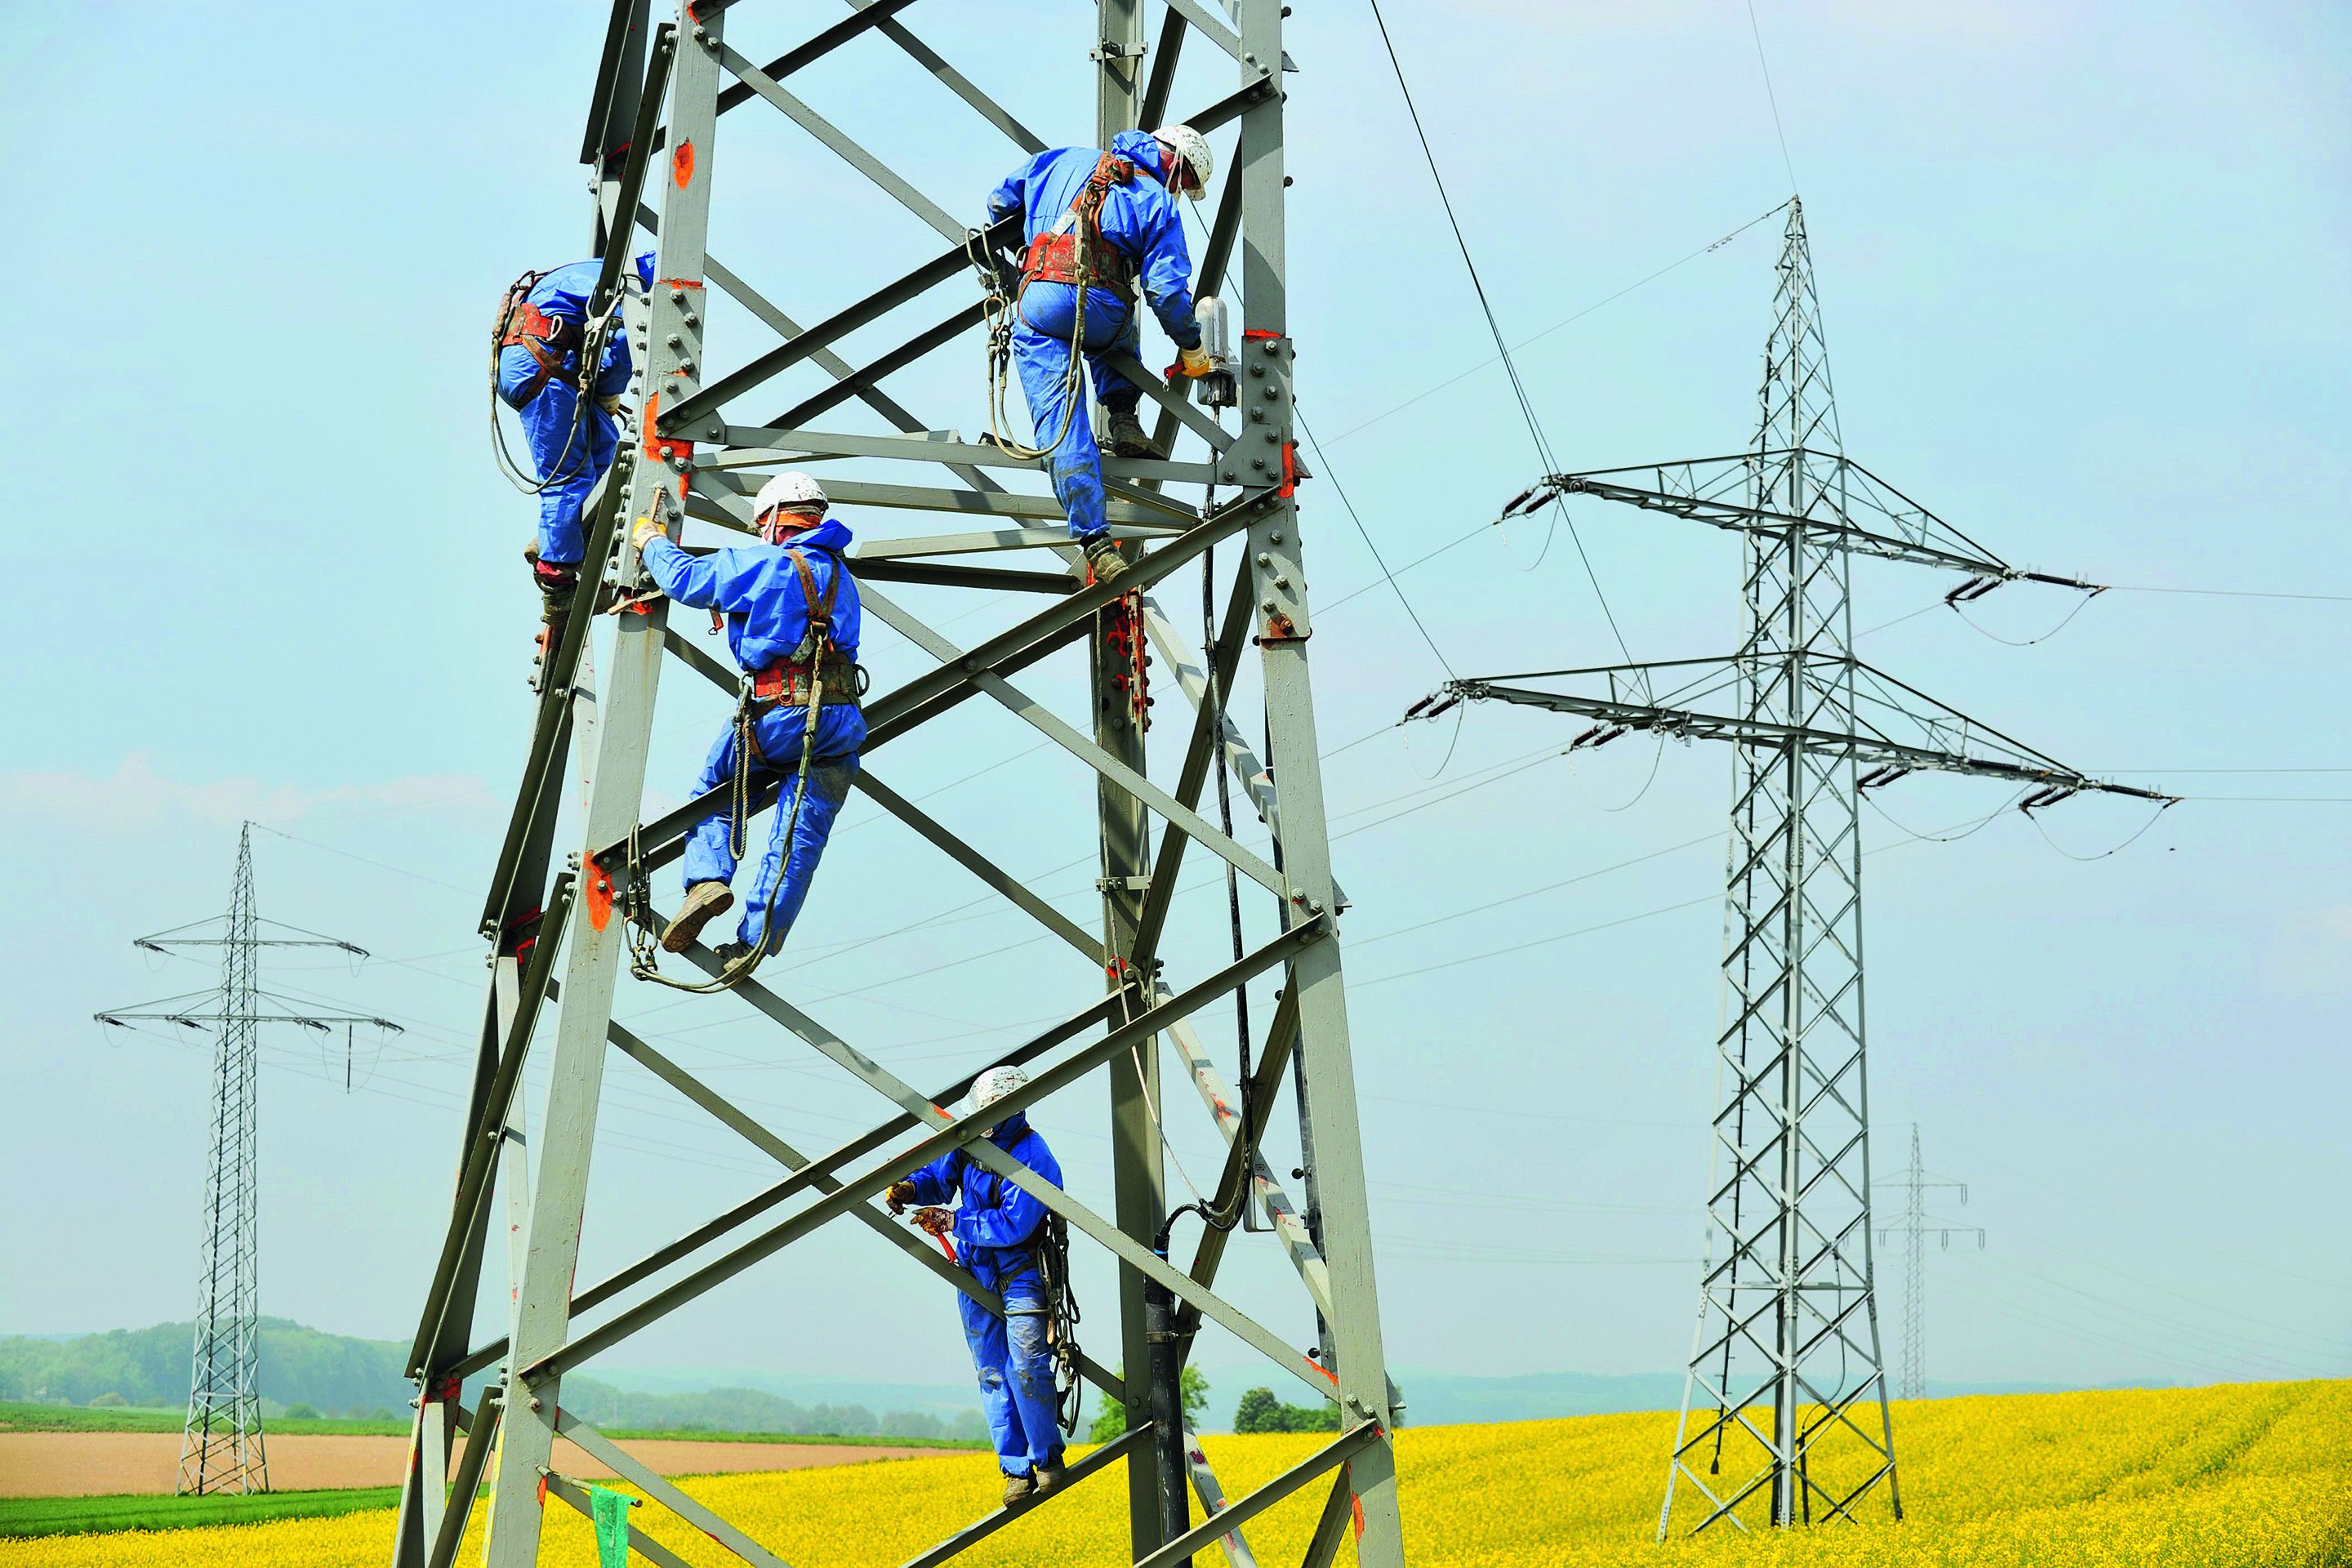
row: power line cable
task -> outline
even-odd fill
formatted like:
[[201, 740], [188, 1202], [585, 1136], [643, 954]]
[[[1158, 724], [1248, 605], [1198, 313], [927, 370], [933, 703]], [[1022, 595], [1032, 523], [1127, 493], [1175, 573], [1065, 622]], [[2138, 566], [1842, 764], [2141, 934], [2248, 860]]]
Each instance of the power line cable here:
[[[1468, 275], [1546, 475], [1560, 470], [1496, 315], [1456, 216], [1378, 2], [1368, 0], [1414, 130]], [[1609, 626], [1627, 663], [1634, 661], [1573, 522], [1563, 505], [1554, 514], [1567, 528]]]
[[1776, 132], [1792, 194], [1798, 190], [1798, 184], [1780, 110], [1765, 53], [1753, 0], [1748, 0], [1747, 7], [1751, 24], [1751, 30]]
[[1299, 426], [1316, 458], [1320, 476], [1328, 483], [1373, 557], [1382, 577], [1391, 588], [1403, 609], [1450, 679], [1457, 678], [1455, 670], [1435, 641], [1389, 567], [1329, 464], [1301, 411], [1297, 416]]

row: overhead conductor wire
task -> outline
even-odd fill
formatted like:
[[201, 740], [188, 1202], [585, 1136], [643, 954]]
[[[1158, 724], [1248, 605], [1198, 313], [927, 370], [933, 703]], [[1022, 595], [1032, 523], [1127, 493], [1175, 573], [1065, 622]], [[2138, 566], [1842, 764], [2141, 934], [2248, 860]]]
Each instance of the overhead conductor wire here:
[[[1429, 170], [1512, 390], [1547, 475], [1560, 471], [1475, 266], [1428, 140], [1378, 0], [1368, 0]], [[1627, 664], [1635, 662], [1572, 521], [1561, 508], [1556, 514], [1564, 521], [1607, 624]]]

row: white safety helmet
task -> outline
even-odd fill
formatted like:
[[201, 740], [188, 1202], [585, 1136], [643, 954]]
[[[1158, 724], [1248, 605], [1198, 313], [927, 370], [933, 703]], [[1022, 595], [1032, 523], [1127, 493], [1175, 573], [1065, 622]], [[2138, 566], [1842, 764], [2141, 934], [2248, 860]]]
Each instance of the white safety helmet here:
[[[976, 1116], [990, 1105], [1026, 1086], [1030, 1081], [1029, 1075], [1018, 1066], [1006, 1065], [991, 1068], [982, 1073], [973, 1081], [966, 1100], [966, 1115]], [[992, 1126], [984, 1130], [992, 1133], [994, 1130]]]
[[1214, 172], [1214, 158], [1213, 151], [1206, 138], [1187, 124], [1178, 123], [1159, 128], [1150, 132], [1154, 139], [1171, 151], [1187, 168], [1195, 183], [1184, 193], [1196, 202], [1200, 200]]
[[[805, 526], [823, 517], [830, 502], [819, 483], [810, 474], [789, 470], [768, 480], [759, 491], [755, 503], [755, 521], [764, 533], [779, 532], [789, 527]], [[774, 515], [781, 511], [798, 515], [792, 522]]]

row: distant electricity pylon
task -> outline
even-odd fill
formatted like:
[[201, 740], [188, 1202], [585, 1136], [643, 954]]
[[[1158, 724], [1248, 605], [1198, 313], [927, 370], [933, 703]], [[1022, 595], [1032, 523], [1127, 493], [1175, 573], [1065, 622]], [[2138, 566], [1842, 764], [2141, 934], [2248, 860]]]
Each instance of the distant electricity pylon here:
[[[348, 942], [260, 919], [257, 914], [248, 824], [241, 828], [231, 902], [216, 934], [203, 934], [210, 920], [136, 940], [133, 946], [160, 954], [188, 946], [222, 949], [222, 981], [219, 989], [96, 1015], [99, 1022], [126, 1028], [138, 1019], [166, 1022], [215, 1035], [209, 1142], [203, 1218], [199, 1309], [194, 1329], [192, 1380], [176, 1490], [183, 1495], [268, 1490], [257, 1382], [257, 1028], [266, 1023], [293, 1024], [322, 1033], [362, 1024], [398, 1033], [400, 1026], [380, 1017], [313, 1011], [262, 1012], [262, 1003], [299, 1006], [257, 988], [258, 952], [263, 947], [331, 947], [363, 958], [366, 952]], [[262, 934], [264, 925], [293, 935]]]
[[1895, 1391], [1898, 1398], [1913, 1399], [1926, 1396], [1925, 1355], [1926, 1323], [1924, 1239], [1931, 1230], [1938, 1236], [1940, 1245], [1948, 1249], [1954, 1235], [1974, 1234], [1980, 1250], [1985, 1246], [1986, 1233], [1982, 1227], [1961, 1225], [1926, 1215], [1925, 1194], [1930, 1188], [1957, 1188], [1962, 1206], [1968, 1203], [1968, 1184], [1926, 1173], [1922, 1161], [1919, 1131], [1916, 1122], [1911, 1131], [1910, 1163], [1904, 1174], [1880, 1185], [1900, 1184], [1906, 1194], [1905, 1215], [1901, 1225], [1879, 1227], [1878, 1240], [1885, 1245], [1899, 1235], [1905, 1242], [1902, 1359]]
[[[1708, 1205], [1711, 1240], [1684, 1405], [1660, 1519], [1661, 1539], [1670, 1531], [1677, 1486], [1686, 1481], [1703, 1499], [1693, 1531], [1732, 1520], [1751, 1498], [1767, 1495], [1775, 1526], [1847, 1517], [1882, 1481], [1901, 1517], [1873, 1284], [1862, 954], [1860, 815], [1863, 792], [1927, 770], [1996, 777], [2018, 785], [2027, 812], [2087, 790], [2171, 798], [2092, 779], [1948, 708], [1853, 658], [1849, 563], [1856, 552], [1969, 574], [1946, 597], [1955, 605], [2019, 579], [2099, 593], [2096, 584], [2014, 568], [1843, 456], [1801, 205], [1790, 201], [1753, 444], [1738, 455], [1542, 478], [1505, 508], [1505, 518], [1533, 513], [1568, 495], [1592, 495], [1706, 523], [1743, 536], [1743, 638], [1729, 657], [1453, 680], [1406, 714], [1428, 719], [1464, 700], [1499, 699], [1591, 719], [1569, 749], [1601, 745], [1633, 731], [1730, 742], [1735, 758], [1717, 1110]], [[1557, 679], [1584, 685], [1582, 693], [1516, 684]]]

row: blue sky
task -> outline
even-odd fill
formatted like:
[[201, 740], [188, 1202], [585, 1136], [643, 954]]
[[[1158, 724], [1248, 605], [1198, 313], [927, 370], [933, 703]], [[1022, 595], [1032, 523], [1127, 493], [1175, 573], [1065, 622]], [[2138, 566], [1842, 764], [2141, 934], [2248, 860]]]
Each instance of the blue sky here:
[[[1733, 450], [1748, 438], [1779, 220], [1694, 255], [1802, 188], [1849, 452], [2009, 559], [2120, 584], [2044, 642], [2074, 596], [2020, 585], [1954, 616], [1939, 575], [1864, 563], [1855, 574], [1863, 657], [2080, 767], [2191, 796], [2140, 837], [2142, 806], [2096, 800], [1927, 843], [2000, 804], [1980, 782], [1906, 779], [1867, 823], [1874, 1102], [1886, 1169], [1918, 1122], [1932, 1167], [1966, 1180], [1990, 1248], [1930, 1254], [1931, 1374], [1941, 1379], [2214, 1379], [2352, 1371], [2343, 1035], [2352, 988], [2352, 759], [2341, 717], [2351, 626], [2347, 24], [2323, 7], [1759, 3], [1787, 163], [1743, 5], [1706, 0], [1614, 8], [1489, 3], [1389, 9], [1440, 163], [1549, 439], [1570, 469]], [[255, 819], [264, 913], [350, 937], [381, 956], [358, 973], [292, 954], [275, 984], [400, 1017], [411, 1032], [357, 1058], [276, 1038], [264, 1078], [263, 1284], [269, 1310], [343, 1331], [404, 1337], [439, 1229], [480, 964], [469, 931], [524, 742], [529, 502], [500, 484], [485, 450], [482, 333], [506, 279], [584, 247], [578, 130], [602, 26], [592, 6], [518, 5], [496, 26], [423, 26], [391, 8], [176, 4], [17, 17], [0, 96], [27, 289], [13, 317], [17, 584], [0, 794], [16, 844], [2, 1052], [13, 1087], [0, 1331], [132, 1326], [190, 1311], [203, 1152], [201, 1048], [98, 1029], [90, 1012], [206, 983], [127, 943], [222, 905], [238, 820]], [[1334, 493], [1394, 564], [1470, 533], [1537, 471], [1364, 7], [1301, 5], [1290, 39], [1291, 270], [1301, 405], [1329, 460], [1306, 496], [1320, 720], [1328, 771], [1391, 1359], [1455, 1372], [1669, 1370], [1687, 1351], [1710, 1086], [1727, 756], [1629, 741], [1569, 764], [1561, 720], [1483, 709], [1449, 731], [1384, 728], [1442, 676]], [[908, 1077], [946, 1079], [1082, 980], [1042, 944], [974, 959], [1020, 935], [958, 873], [865, 806], [852, 808], [789, 958], [792, 994]], [[619, 1361], [951, 1382], [963, 1374], [949, 1302], [858, 1235], [822, 1236], [625, 1348]], [[812, 321], [933, 241], [758, 105], [722, 122], [714, 252]], [[1492, 528], [1402, 578], [1439, 649], [1464, 674], [1611, 661], [1617, 652], [1568, 540]], [[877, 763], [1086, 920], [1085, 781], [1001, 714], [966, 710]], [[759, 1182], [760, 1164], [633, 1068], [613, 1073], [583, 1269], [597, 1272]], [[1721, 653], [1737, 635], [1737, 544], [1716, 532], [1588, 501], [1571, 515], [1636, 658]], [[873, 38], [793, 87], [952, 210], [972, 212], [1015, 152]], [[717, 1001], [629, 998], [644, 1029], [804, 1145], [825, 1147], [874, 1108]], [[1085, 141], [1087, 8], [1037, 5], [1034, 38], [1005, 35], [1002, 9], [936, 0], [909, 22], [1050, 139]], [[723, 708], [678, 679], [666, 688], [649, 802], [679, 799]], [[940, 426], [982, 427], [976, 344], [890, 384]], [[1080, 1192], [1107, 1202], [1107, 1151], [1089, 1104], [1042, 1117]], [[744, 4], [729, 25], [754, 58], [795, 42], [798, 13]], [[1278, 1261], [1232, 1268], [1237, 1299], [1298, 1320]], [[1004, 610], [908, 596], [968, 638]], [[766, 346], [740, 314], [718, 313], [713, 356]], [[1204, 1181], [1214, 1153], [1180, 1112], [1179, 1151]], [[869, 646], [885, 681], [919, 668], [903, 644]], [[849, 515], [861, 532], [918, 531], [919, 518]], [[1224, 89], [1192, 58], [1179, 104]], [[1077, 685], [1046, 674], [1035, 689], [1075, 715]]]

